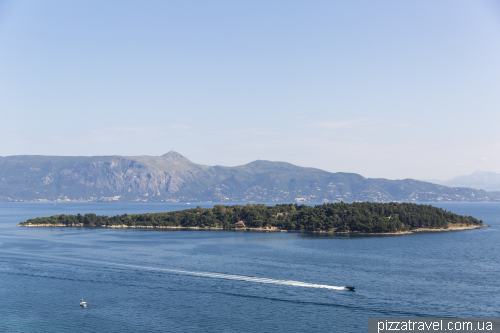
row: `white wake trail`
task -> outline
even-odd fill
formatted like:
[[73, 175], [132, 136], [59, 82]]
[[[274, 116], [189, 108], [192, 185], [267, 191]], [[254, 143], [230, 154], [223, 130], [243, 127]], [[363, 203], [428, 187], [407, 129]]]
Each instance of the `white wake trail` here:
[[294, 286], [299, 287], [318, 288], [334, 290], [346, 290], [346, 287], [316, 284], [304, 282], [289, 280], [284, 280], [264, 278], [237, 275], [217, 273], [190, 271], [171, 269], [150, 267], [133, 265], [123, 264], [114, 264], [116, 265], [158, 271], [162, 271], [180, 274], [221, 279], [245, 281], [249, 282], [260, 283], [283, 285]]
[[[250, 282], [292, 286], [296, 287], [317, 288], [335, 290], [347, 290], [347, 288], [340, 286], [335, 286], [316, 284], [290, 280], [286, 280], [263, 278], [239, 275], [193, 271], [143, 266], [110, 262], [79, 258], [70, 258], [36, 254], [30, 254], [30, 256], [35, 257], [59, 259], [64, 259], [72, 261], [78, 261], [89, 262], [99, 264], [104, 264], [116, 266], [125, 267], [143, 270], [166, 272], [178, 274], [220, 279], [245, 281]], [[0, 251], [4, 253], [10, 253], [19, 255], [20, 254], [9, 251]]]

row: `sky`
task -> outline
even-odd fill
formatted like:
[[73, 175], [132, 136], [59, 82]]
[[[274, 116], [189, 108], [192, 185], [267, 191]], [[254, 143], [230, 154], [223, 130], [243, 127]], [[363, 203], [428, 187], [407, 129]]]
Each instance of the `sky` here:
[[161, 155], [173, 149], [198, 164], [234, 166], [260, 159], [285, 162], [337, 172], [355, 172], [367, 177], [397, 179], [447, 179], [479, 170], [500, 172], [500, 2], [491, 0], [351, 1], [243, 1], [114, 1], [0, 0], [0, 156], [21, 155], [64, 155], [71, 156], [120, 155]]

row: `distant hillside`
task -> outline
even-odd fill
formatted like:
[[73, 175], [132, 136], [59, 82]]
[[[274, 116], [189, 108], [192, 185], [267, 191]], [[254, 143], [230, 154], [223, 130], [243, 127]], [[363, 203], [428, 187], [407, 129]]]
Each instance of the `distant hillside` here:
[[256, 161], [238, 167], [208, 166], [196, 164], [176, 152], [172, 151], [162, 156], [138, 156], [134, 157], [116, 156], [81, 157], [37, 156], [20, 156], [0, 157], [0, 201], [240, 201], [273, 202], [370, 201], [377, 202], [400, 201], [426, 202], [437, 201], [500, 201], [500, 194], [466, 188], [453, 188], [410, 179], [401, 180], [371, 179], [352, 173], [333, 173], [313, 168], [305, 168], [282, 162]]
[[483, 171], [479, 170], [470, 175], [458, 176], [450, 180], [446, 181], [441, 181], [437, 180], [432, 182], [439, 184], [452, 187], [467, 187], [471, 188], [484, 190], [489, 191], [500, 191], [500, 173]]

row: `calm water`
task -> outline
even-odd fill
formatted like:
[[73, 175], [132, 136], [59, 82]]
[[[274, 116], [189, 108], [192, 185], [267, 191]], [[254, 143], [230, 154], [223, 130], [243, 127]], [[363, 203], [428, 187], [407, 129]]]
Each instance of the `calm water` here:
[[[369, 317], [500, 317], [500, 203], [435, 204], [455, 213], [473, 215], [492, 227], [478, 230], [394, 236], [346, 237], [288, 233], [267, 233], [245, 232], [125, 230], [73, 228], [19, 228], [16, 224], [29, 218], [59, 214], [94, 213], [112, 215], [127, 213], [170, 211], [192, 207], [183, 204], [0, 204], [0, 332], [366, 332]], [[355, 284], [358, 290], [351, 292], [335, 288]], [[80, 308], [79, 303], [82, 297], [88, 302], [88, 309]], [[201, 206], [210, 207], [212, 202]]]

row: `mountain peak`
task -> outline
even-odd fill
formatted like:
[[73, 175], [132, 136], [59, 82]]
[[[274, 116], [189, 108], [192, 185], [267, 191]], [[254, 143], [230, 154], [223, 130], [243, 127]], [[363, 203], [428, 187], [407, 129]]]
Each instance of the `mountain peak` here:
[[171, 163], [179, 164], [192, 163], [191, 161], [184, 156], [177, 152], [173, 150], [172, 150], [167, 153], [161, 156], [164, 161], [167, 161]]
[[180, 154], [173, 149], [166, 153], [167, 154], [162, 155], [162, 157], [179, 158], [184, 158], [184, 156]]

